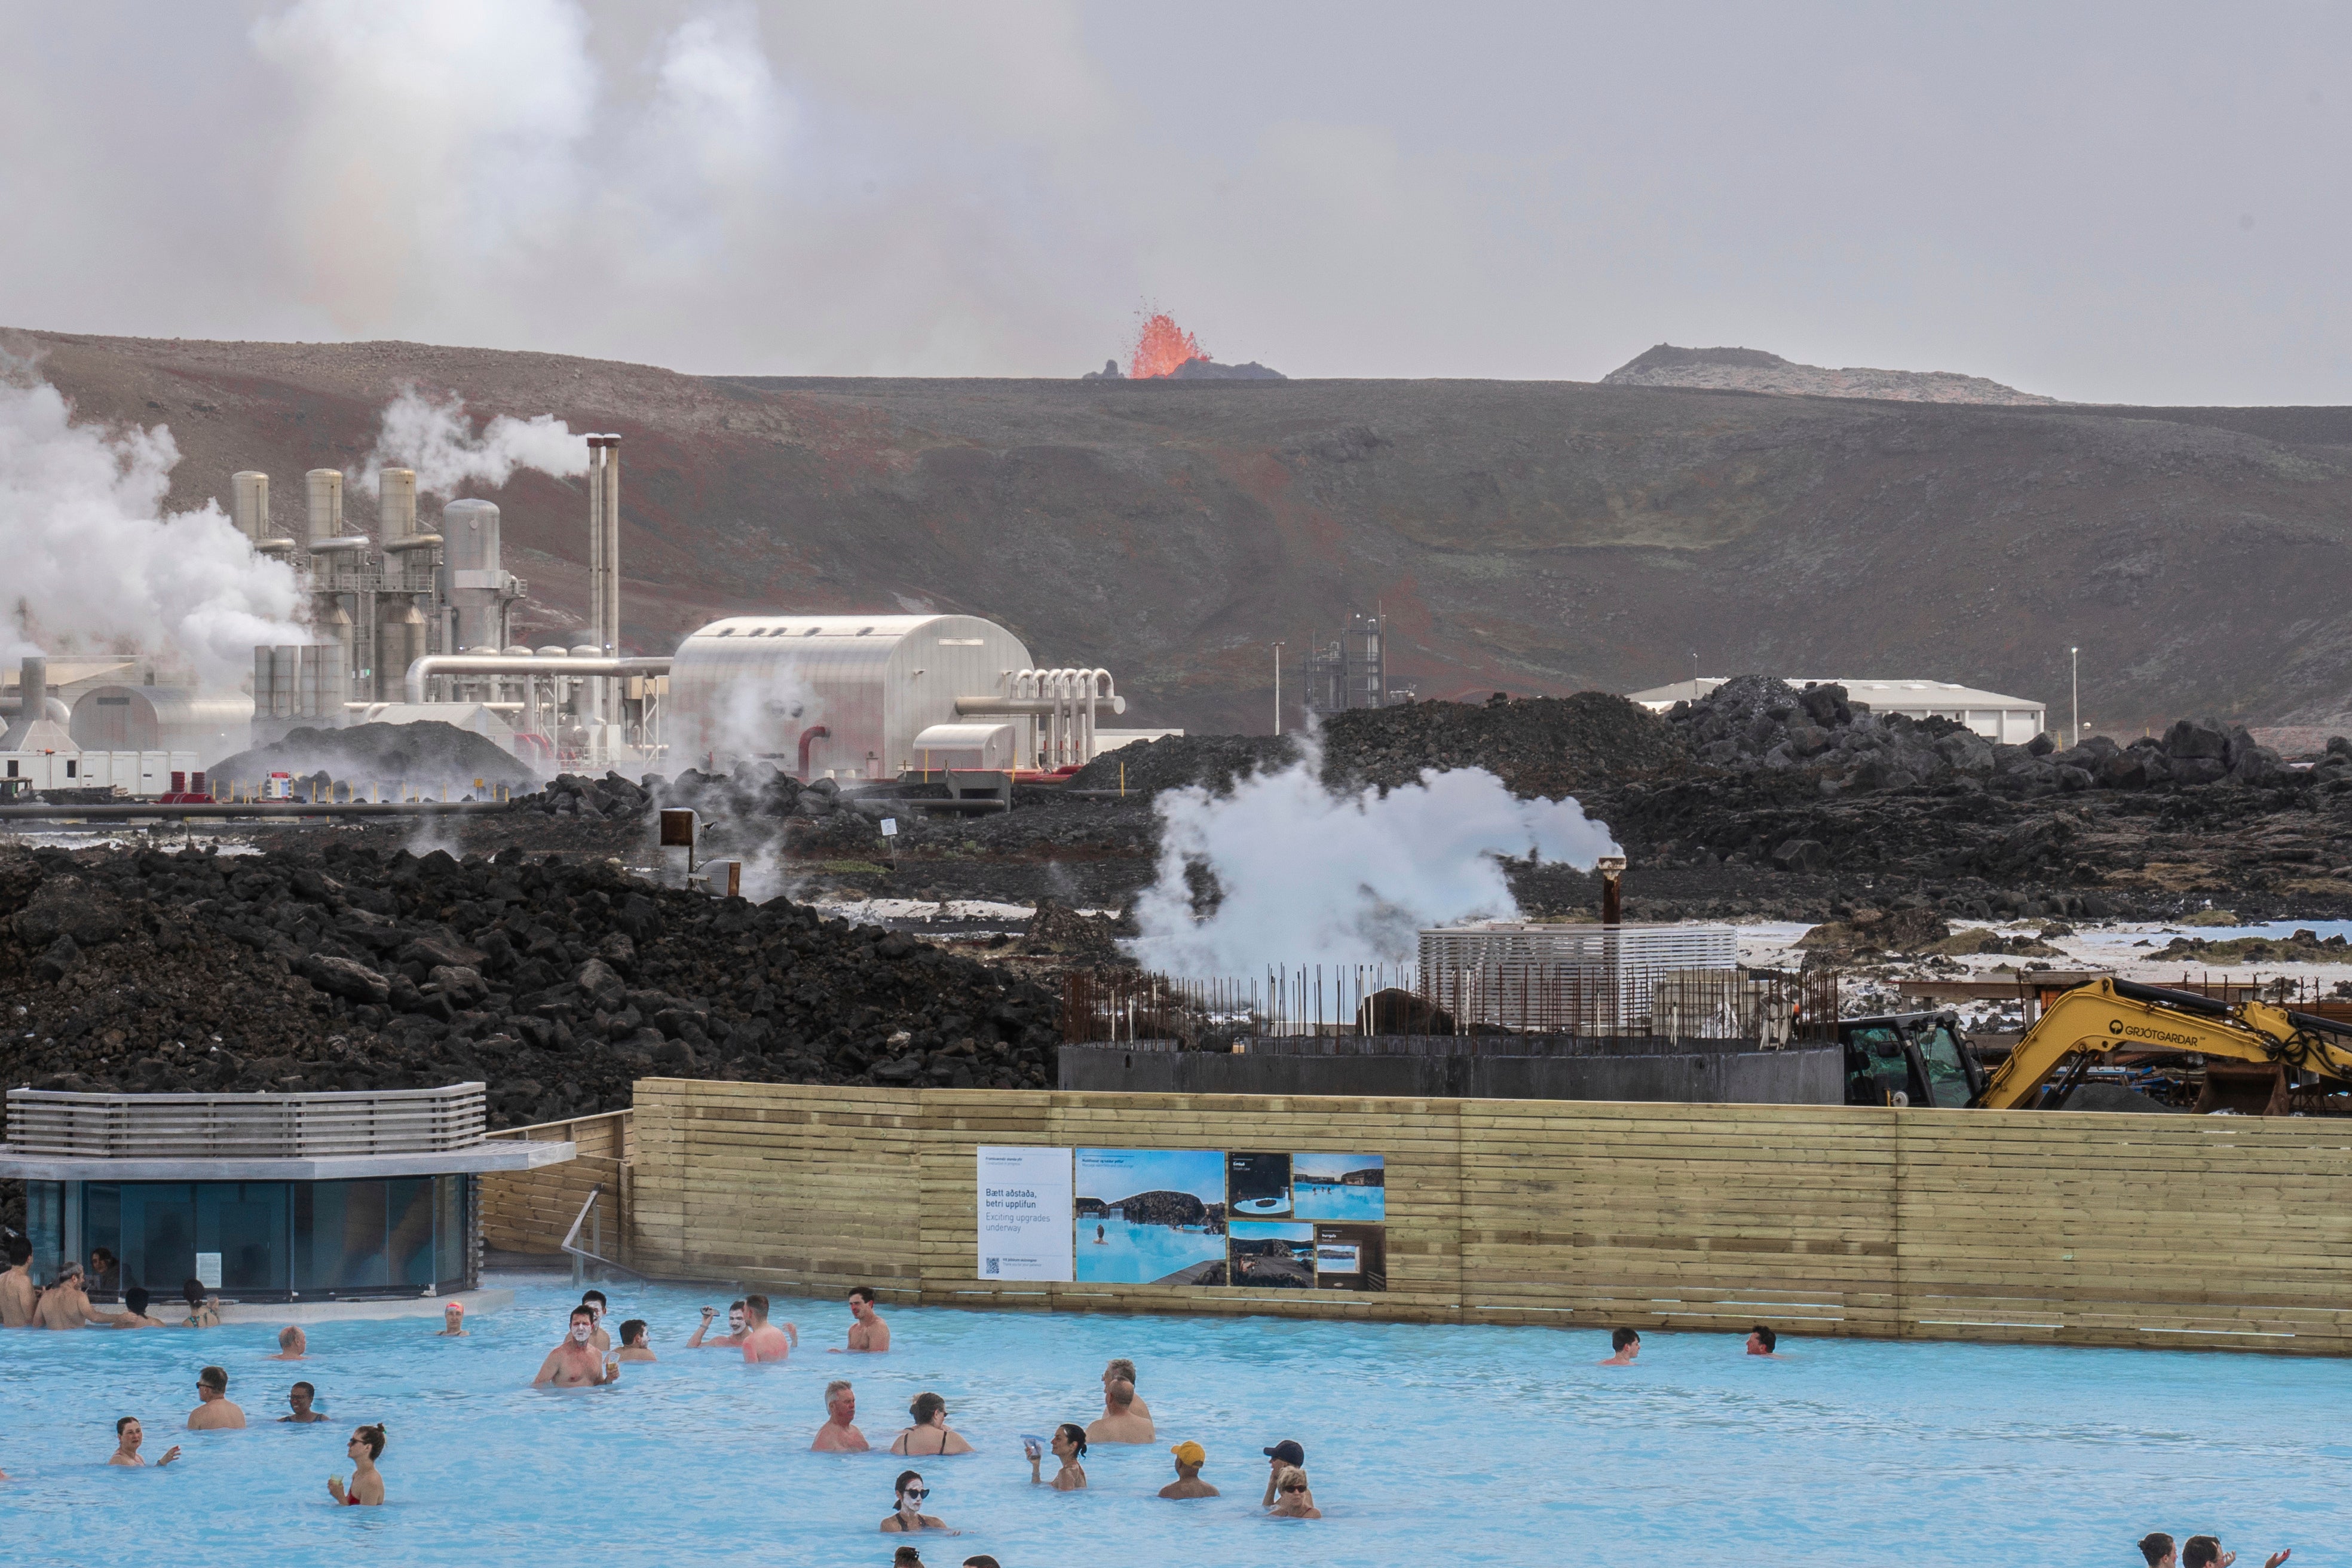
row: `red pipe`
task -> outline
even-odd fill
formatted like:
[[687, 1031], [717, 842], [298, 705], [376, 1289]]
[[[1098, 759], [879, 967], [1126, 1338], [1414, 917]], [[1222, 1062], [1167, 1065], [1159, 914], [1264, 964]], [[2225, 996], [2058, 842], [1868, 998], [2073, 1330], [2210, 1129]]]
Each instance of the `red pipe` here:
[[821, 738], [829, 738], [830, 732], [826, 725], [817, 724], [806, 728], [800, 736], [798, 745], [798, 776], [804, 781], [808, 779], [810, 769], [810, 751], [813, 741]]

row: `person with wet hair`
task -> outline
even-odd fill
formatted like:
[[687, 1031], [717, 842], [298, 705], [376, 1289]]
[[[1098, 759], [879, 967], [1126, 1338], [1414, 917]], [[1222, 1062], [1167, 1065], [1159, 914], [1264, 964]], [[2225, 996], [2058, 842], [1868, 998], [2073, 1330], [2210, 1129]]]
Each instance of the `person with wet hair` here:
[[581, 1305], [591, 1311], [593, 1327], [591, 1338], [593, 1348], [601, 1352], [609, 1352], [612, 1348], [608, 1331], [603, 1326], [603, 1321], [609, 1310], [607, 1299], [601, 1290], [591, 1289], [583, 1293]]
[[77, 1262], [65, 1264], [58, 1279], [39, 1293], [32, 1326], [51, 1330], [71, 1330], [92, 1326], [111, 1326], [112, 1317], [98, 1311], [87, 1298], [84, 1268]]
[[1143, 1445], [1157, 1441], [1154, 1423], [1134, 1411], [1134, 1389], [1131, 1383], [1118, 1381], [1106, 1384], [1104, 1414], [1086, 1427], [1086, 1435], [1092, 1443]]
[[[127, 1415], [117, 1419], [118, 1448], [107, 1462], [110, 1466], [131, 1468], [145, 1467], [148, 1463], [139, 1452], [143, 1437], [143, 1428], [136, 1417]], [[181, 1456], [181, 1447], [173, 1446], [154, 1462], [155, 1468], [166, 1466]]]
[[919, 1472], [909, 1469], [900, 1472], [895, 1483], [896, 1505], [893, 1512], [881, 1522], [879, 1529], [883, 1533], [914, 1533], [921, 1531], [940, 1531], [951, 1533], [943, 1520], [921, 1511], [929, 1494], [928, 1487]]
[[891, 1453], [908, 1456], [935, 1457], [963, 1454], [974, 1451], [967, 1440], [947, 1426], [947, 1402], [937, 1393], [928, 1391], [919, 1394], [909, 1405], [910, 1426], [896, 1436], [890, 1449]]
[[[1133, 1390], [1139, 1383], [1136, 1364], [1130, 1358], [1113, 1358], [1108, 1363], [1100, 1379], [1107, 1396], [1111, 1384], [1124, 1382]], [[1139, 1393], [1131, 1396], [1131, 1412], [1148, 1421], [1152, 1419], [1151, 1409]]]
[[799, 1341], [796, 1326], [788, 1321], [780, 1327], [769, 1322], [770, 1300], [765, 1295], [751, 1294], [744, 1299], [747, 1328], [742, 1342], [743, 1358], [748, 1363], [780, 1363], [785, 1361]]
[[199, 1279], [190, 1279], [184, 1282], [183, 1294], [190, 1310], [179, 1326], [197, 1329], [219, 1326], [221, 1320], [218, 1310], [219, 1302], [217, 1296], [207, 1296], [205, 1286]]
[[168, 1326], [164, 1321], [148, 1315], [147, 1310], [151, 1302], [150, 1293], [142, 1287], [133, 1286], [124, 1292], [126, 1310], [111, 1319], [112, 1326], [117, 1329], [163, 1328]]
[[1746, 1342], [1746, 1353], [1749, 1355], [1777, 1359], [1777, 1331], [1767, 1326], [1759, 1324], [1753, 1326]]
[[589, 1387], [617, 1382], [620, 1373], [618, 1359], [601, 1356], [593, 1345], [596, 1317], [592, 1308], [584, 1304], [572, 1310], [564, 1342], [548, 1353], [531, 1386]]
[[740, 1348], [748, 1333], [748, 1321], [745, 1301], [739, 1300], [730, 1303], [727, 1310], [728, 1332], [722, 1336], [706, 1339], [717, 1313], [717, 1309], [706, 1306], [701, 1310], [701, 1321], [686, 1344], [687, 1349], [711, 1348]]
[[813, 1451], [834, 1452], [869, 1452], [868, 1442], [855, 1424], [856, 1398], [851, 1382], [836, 1378], [828, 1384], [824, 1392], [827, 1419], [810, 1445]]
[[1596, 1364], [1605, 1366], [1632, 1365], [1642, 1346], [1639, 1332], [1629, 1327], [1619, 1327], [1612, 1332], [1612, 1355]]
[[7, 1268], [0, 1273], [0, 1327], [13, 1329], [37, 1326], [35, 1316], [40, 1292], [31, 1279], [32, 1245], [26, 1236], [11, 1232], [6, 1238], [5, 1250]]
[[[2182, 1568], [2232, 1568], [2237, 1553], [2223, 1551], [2216, 1535], [2200, 1535], [2189, 1537], [2181, 1549]], [[2291, 1549], [2284, 1549], [2267, 1558], [2265, 1568], [2280, 1568], [2291, 1556]]]
[[961, 1568], [1000, 1568], [999, 1562], [991, 1554], [975, 1554], [964, 1560]]
[[649, 1345], [649, 1328], [646, 1320], [627, 1320], [621, 1324], [621, 1348], [614, 1359], [619, 1362], [651, 1363], [657, 1359]]
[[340, 1477], [330, 1475], [327, 1483], [329, 1492], [338, 1505], [381, 1506], [385, 1500], [384, 1483], [375, 1463], [386, 1447], [387, 1434], [382, 1423], [358, 1427], [347, 1442], [347, 1453], [355, 1466], [348, 1489]]
[[278, 1336], [279, 1353], [264, 1359], [282, 1362], [299, 1361], [307, 1358], [307, 1337], [303, 1330], [298, 1326], [289, 1324], [281, 1329]]
[[854, 1321], [847, 1334], [846, 1349], [833, 1347], [827, 1353], [885, 1353], [890, 1348], [890, 1331], [886, 1321], [875, 1311], [876, 1293], [868, 1285], [851, 1288], [846, 1300]]
[[1063, 1423], [1055, 1427], [1048, 1444], [1053, 1454], [1060, 1462], [1060, 1469], [1048, 1484], [1041, 1475], [1042, 1451], [1034, 1441], [1024, 1442], [1024, 1447], [1031, 1466], [1033, 1485], [1049, 1484], [1056, 1491], [1087, 1489], [1088, 1482], [1081, 1461], [1088, 1447], [1086, 1431], [1075, 1423]]

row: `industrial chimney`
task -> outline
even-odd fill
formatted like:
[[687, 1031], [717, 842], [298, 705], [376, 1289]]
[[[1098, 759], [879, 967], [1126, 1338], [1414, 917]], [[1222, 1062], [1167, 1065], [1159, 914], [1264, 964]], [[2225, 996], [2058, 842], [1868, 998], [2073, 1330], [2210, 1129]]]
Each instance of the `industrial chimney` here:
[[[619, 531], [620, 436], [614, 435], [587, 436], [590, 541], [590, 624], [598, 650], [605, 657], [617, 657], [620, 615]], [[623, 719], [623, 694], [619, 681], [608, 679], [597, 682], [601, 694], [594, 706], [600, 718], [618, 724]]]

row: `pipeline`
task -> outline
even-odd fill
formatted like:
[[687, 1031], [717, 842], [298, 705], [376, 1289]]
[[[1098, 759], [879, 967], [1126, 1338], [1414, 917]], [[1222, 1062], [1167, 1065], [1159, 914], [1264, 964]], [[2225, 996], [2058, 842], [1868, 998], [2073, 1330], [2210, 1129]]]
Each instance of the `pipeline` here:
[[322, 803], [280, 802], [173, 804], [154, 803], [89, 805], [0, 805], [0, 820], [71, 820], [120, 821], [129, 819], [342, 817], [380, 817], [411, 816], [469, 815], [507, 811], [507, 803], [493, 801], [450, 802], [421, 801], [414, 802]]
[[413, 705], [425, 703], [427, 684], [436, 675], [551, 675], [569, 679], [585, 676], [653, 676], [668, 674], [672, 660], [667, 657], [593, 658], [564, 658], [506, 655], [443, 654], [422, 657], [409, 666], [404, 680], [405, 700]]

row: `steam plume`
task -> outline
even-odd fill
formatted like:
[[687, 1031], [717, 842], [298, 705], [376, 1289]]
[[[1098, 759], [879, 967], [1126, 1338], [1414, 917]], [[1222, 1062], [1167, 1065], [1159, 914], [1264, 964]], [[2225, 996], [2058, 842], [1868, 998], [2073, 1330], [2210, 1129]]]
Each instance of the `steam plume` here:
[[295, 576], [284, 563], [257, 555], [213, 501], [194, 511], [166, 513], [162, 507], [179, 453], [167, 426], [110, 429], [75, 421], [64, 397], [22, 362], [0, 354], [0, 659], [13, 660], [48, 643], [49, 650], [131, 648], [183, 654], [207, 685], [233, 687], [251, 670], [254, 646], [308, 642]]
[[[1249, 774], [1222, 799], [1197, 786], [1160, 796], [1163, 827], [1158, 880], [1139, 900], [1137, 956], [1150, 967], [1180, 976], [1244, 977], [1283, 963], [1397, 963], [1413, 960], [1421, 927], [1474, 918], [1510, 918], [1518, 912], [1496, 856], [1528, 854], [1586, 868], [1616, 848], [1605, 827], [1588, 819], [1576, 801], [1519, 800], [1485, 769], [1424, 770], [1418, 783], [1388, 791], [1332, 794], [1318, 780], [1319, 757], [1311, 746], [1301, 760], [1278, 773]], [[1213, 916], [1196, 921], [1186, 870], [1195, 865], [1213, 874], [1223, 898]]]
[[412, 385], [404, 388], [383, 409], [378, 438], [356, 479], [362, 486], [373, 488], [383, 468], [406, 466], [416, 472], [418, 491], [449, 498], [467, 481], [478, 481], [492, 489], [505, 484], [517, 469], [528, 468], [567, 478], [586, 473], [584, 441], [565, 424], [546, 414], [526, 420], [501, 414], [477, 429], [467, 415], [463, 399], [454, 395], [437, 402]]

